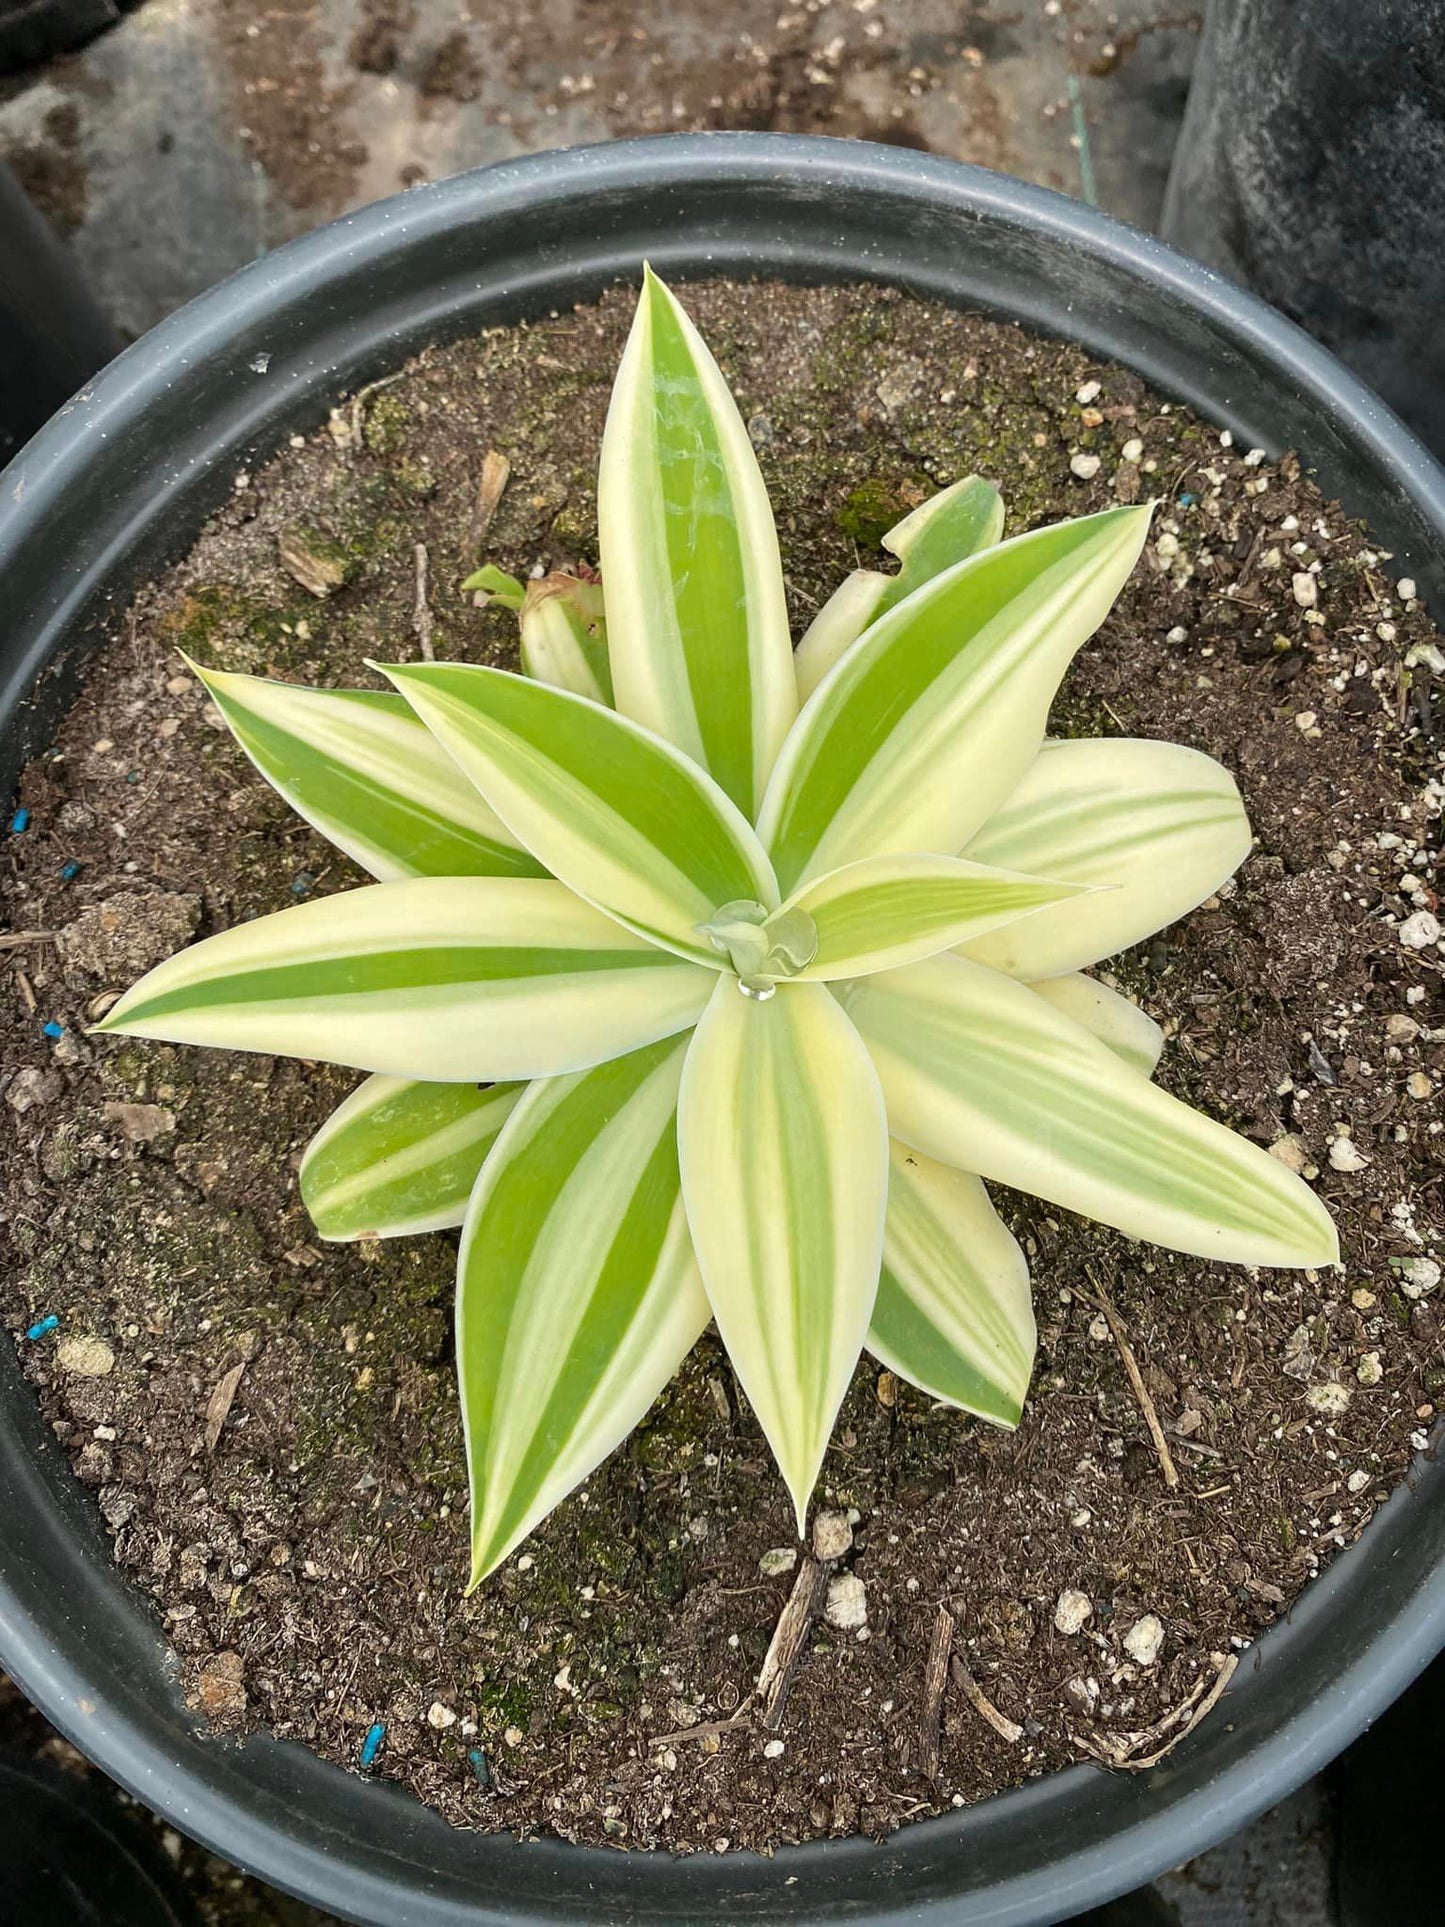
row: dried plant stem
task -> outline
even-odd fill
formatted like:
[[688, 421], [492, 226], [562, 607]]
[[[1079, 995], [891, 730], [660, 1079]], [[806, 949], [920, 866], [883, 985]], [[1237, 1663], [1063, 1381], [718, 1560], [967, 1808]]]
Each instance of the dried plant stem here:
[[1152, 1398], [1145, 1384], [1136, 1358], [1117, 1312], [1106, 1290], [1090, 1275], [1096, 1302], [1106, 1321], [1119, 1353], [1137, 1401], [1141, 1409], [1167, 1488], [1176, 1489], [1179, 1483], [1179, 1477]]
[[427, 661], [436, 660], [433, 642], [433, 619], [429, 604], [429, 575], [428, 552], [425, 544], [418, 542], [415, 546], [415, 594], [414, 625], [422, 658]]
[[942, 1706], [948, 1675], [948, 1664], [956, 1627], [955, 1616], [941, 1603], [937, 1611], [924, 1673], [917, 1752], [919, 1771], [930, 1780], [937, 1778], [940, 1761]]
[[753, 1696], [749, 1695], [729, 1717], [703, 1722], [688, 1728], [665, 1734], [655, 1736], [648, 1742], [651, 1748], [678, 1744], [703, 1739], [711, 1735], [720, 1735], [748, 1722]]
[[1157, 1764], [1203, 1721], [1225, 1691], [1239, 1663], [1237, 1654], [1222, 1658], [1207, 1692], [1203, 1680], [1198, 1682], [1187, 1700], [1147, 1728], [1127, 1734], [1073, 1735], [1076, 1743], [1108, 1767], [1139, 1772]]
[[1000, 1712], [987, 1697], [969, 1669], [958, 1656], [953, 1655], [950, 1665], [952, 1677], [973, 1708], [1000, 1737], [1010, 1744], [1017, 1744], [1023, 1737], [1023, 1728]]
[[809, 1630], [824, 1600], [831, 1563], [821, 1562], [805, 1551], [791, 1595], [780, 1616], [759, 1674], [757, 1694], [762, 1706], [763, 1724], [772, 1732], [781, 1724], [788, 1696]]

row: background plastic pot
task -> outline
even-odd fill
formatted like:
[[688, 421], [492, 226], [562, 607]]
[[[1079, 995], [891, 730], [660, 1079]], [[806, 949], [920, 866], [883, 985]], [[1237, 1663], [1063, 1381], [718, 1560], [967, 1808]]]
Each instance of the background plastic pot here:
[[0, 162], [0, 466], [9, 461], [39, 427], [96, 370], [120, 351], [121, 339], [99, 309], [62, 246], [5, 166]]
[[[49, 734], [87, 645], [145, 577], [184, 549], [243, 468], [319, 420], [338, 396], [428, 341], [564, 306], [636, 272], [644, 255], [677, 279], [707, 273], [882, 281], [959, 305], [985, 305], [1089, 344], [1272, 453], [1292, 445], [1440, 604], [1445, 547], [1445, 475], [1385, 408], [1307, 337], [1231, 285], [1083, 206], [998, 176], [892, 148], [782, 137], [718, 135], [628, 142], [511, 162], [370, 207], [261, 260], [131, 347], [0, 476], [0, 590], [7, 652], [0, 689], [0, 772], [8, 780]], [[0, 1350], [0, 1662], [80, 1747], [153, 1807], [227, 1857], [332, 1911], [378, 1927], [482, 1927], [482, 1923], [736, 1920], [1009, 1927], [1058, 1920], [1136, 1886], [1225, 1836], [1317, 1770], [1408, 1684], [1445, 1641], [1445, 1472], [1424, 1461], [1363, 1535], [1244, 1659], [1228, 1697], [1196, 1733], [1147, 1776], [1078, 1767], [889, 1839], [808, 1845], [772, 1857], [627, 1855], [457, 1832], [404, 1796], [262, 1737], [240, 1746], [205, 1739], [184, 1709], [153, 1619], [113, 1564], [93, 1506], [42, 1427], [8, 1346]]]
[[1161, 225], [1170, 242], [1251, 287], [1307, 328], [1377, 389], [1441, 455], [1445, 455], [1445, 0], [1209, 0], [1188, 106], [1176, 147]]

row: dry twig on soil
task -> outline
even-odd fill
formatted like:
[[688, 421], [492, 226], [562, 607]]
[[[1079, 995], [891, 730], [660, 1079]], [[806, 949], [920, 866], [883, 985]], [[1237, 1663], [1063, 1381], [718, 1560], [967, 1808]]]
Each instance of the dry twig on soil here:
[[919, 1771], [930, 1781], [938, 1776], [940, 1759], [942, 1704], [948, 1673], [948, 1663], [956, 1627], [955, 1616], [940, 1603], [936, 1616], [924, 1673], [917, 1752]]
[[986, 1696], [971, 1672], [958, 1656], [954, 1654], [950, 1666], [952, 1677], [976, 1712], [1008, 1743], [1016, 1745], [1023, 1737], [1023, 1728], [1000, 1712]]
[[792, 1592], [776, 1626], [758, 1678], [757, 1695], [762, 1707], [763, 1724], [772, 1732], [781, 1724], [786, 1702], [811, 1624], [822, 1606], [832, 1565], [821, 1561], [804, 1552]]
[[433, 619], [429, 604], [429, 571], [427, 546], [419, 541], [415, 546], [415, 594], [414, 625], [422, 658], [427, 661], [436, 660], [433, 642]]
[[1090, 1273], [1090, 1281], [1095, 1296], [1090, 1300], [1087, 1293], [1079, 1293], [1089, 1302], [1095, 1303], [1105, 1319], [1120, 1355], [1136, 1399], [1140, 1406], [1167, 1488], [1176, 1489], [1179, 1483], [1179, 1476], [1153, 1402], [1117, 1312], [1107, 1292]]
[[[1185, 1702], [1147, 1728], [1127, 1733], [1071, 1734], [1073, 1741], [1103, 1764], [1120, 1770], [1143, 1771], [1157, 1764], [1203, 1721], [1222, 1695], [1238, 1666], [1238, 1655], [1230, 1655], [1219, 1660], [1215, 1676], [1207, 1691], [1203, 1680], [1198, 1682]], [[1171, 1726], [1179, 1729], [1169, 1734]]]

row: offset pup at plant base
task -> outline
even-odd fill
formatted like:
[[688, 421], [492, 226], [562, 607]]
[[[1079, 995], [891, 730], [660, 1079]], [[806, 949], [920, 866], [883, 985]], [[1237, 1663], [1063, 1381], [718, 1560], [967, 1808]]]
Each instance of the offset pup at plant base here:
[[478, 584], [518, 604], [530, 679], [459, 663], [387, 665], [398, 694], [314, 690], [198, 670], [253, 762], [302, 815], [379, 880], [233, 929], [172, 957], [126, 994], [100, 1029], [323, 1059], [375, 1072], [317, 1135], [302, 1166], [302, 1189], [322, 1236], [344, 1238], [462, 1225], [457, 1301], [459, 1378], [472, 1484], [474, 1585], [639, 1422], [712, 1317], [803, 1518], [842, 1395], [862, 1346], [929, 1393], [1006, 1426], [1017, 1422], [1032, 1363], [1034, 1328], [1024, 1256], [989, 1204], [982, 1180], [1003, 1182], [1168, 1247], [1247, 1265], [1315, 1266], [1338, 1255], [1329, 1214], [1284, 1164], [1151, 1084], [1162, 1036], [1142, 1012], [1080, 971], [1166, 925], [1211, 894], [1247, 854], [1251, 837], [1232, 778], [1208, 757], [1160, 742], [1044, 742], [1048, 705], [1073, 654], [1101, 623], [1140, 555], [1150, 511], [1123, 507], [1000, 542], [997, 492], [973, 478], [940, 493], [890, 533], [900, 575], [854, 574], [828, 602], [793, 657], [772, 516], [748, 436], [717, 367], [675, 298], [649, 275], [613, 394], [598, 480], [603, 609], [594, 583], [535, 596], [493, 571]]

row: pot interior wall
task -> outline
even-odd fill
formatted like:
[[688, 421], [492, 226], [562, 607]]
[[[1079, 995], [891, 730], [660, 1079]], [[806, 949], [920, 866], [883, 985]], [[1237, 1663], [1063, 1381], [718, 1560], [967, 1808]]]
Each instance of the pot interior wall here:
[[[431, 187], [363, 211], [266, 259], [185, 310], [121, 357], [0, 475], [0, 600], [9, 639], [0, 685], [0, 761], [7, 783], [48, 737], [88, 648], [140, 583], [186, 549], [241, 470], [319, 420], [341, 395], [431, 341], [570, 306], [651, 260], [665, 273], [882, 280], [962, 306], [987, 306], [1088, 344], [1270, 453], [1289, 446], [1403, 559], [1441, 613], [1445, 478], [1381, 406], [1299, 333], [1226, 284], [1092, 212], [1020, 184], [892, 149], [771, 137], [701, 136], [542, 156]], [[723, 1911], [745, 1919], [1017, 1923], [1058, 1919], [1141, 1882], [1225, 1835], [1328, 1759], [1411, 1679], [1445, 1638], [1445, 1602], [1432, 1605], [1428, 1585], [1445, 1550], [1445, 1477], [1429, 1463], [1249, 1656], [1221, 1710], [1148, 1777], [1079, 1768], [875, 1845], [852, 1842], [683, 1862], [453, 1832], [407, 1799], [265, 1738], [227, 1746], [197, 1734], [149, 1615], [113, 1566], [92, 1505], [41, 1425], [8, 1348], [0, 1365], [0, 1658], [64, 1731], [144, 1800], [232, 1859], [342, 1915], [377, 1924], [688, 1919]]]

